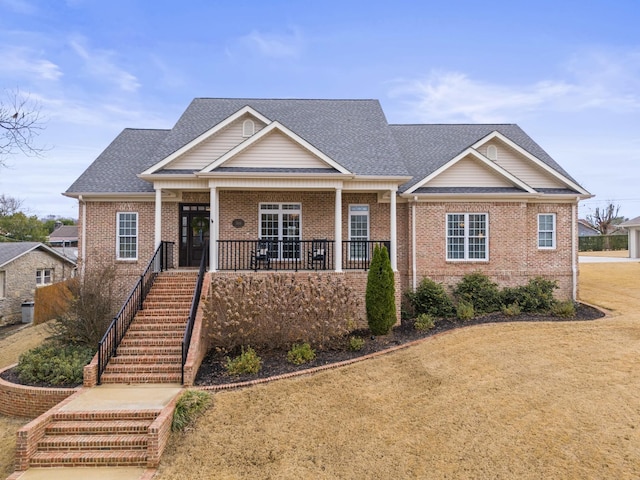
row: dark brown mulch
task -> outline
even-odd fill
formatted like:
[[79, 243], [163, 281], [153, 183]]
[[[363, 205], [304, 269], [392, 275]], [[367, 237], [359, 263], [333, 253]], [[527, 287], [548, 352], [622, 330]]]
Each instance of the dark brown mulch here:
[[357, 335], [365, 339], [365, 345], [360, 351], [332, 350], [317, 352], [316, 360], [297, 366], [286, 361], [286, 352], [259, 352], [262, 362], [261, 370], [258, 374], [233, 376], [228, 375], [225, 370], [226, 356], [214, 351], [210, 352], [204, 360], [198, 372], [195, 383], [200, 386], [229, 384], [270, 377], [344, 361], [362, 356], [460, 327], [488, 323], [514, 322], [525, 321], [529, 322], [544, 321], [583, 321], [601, 318], [605, 315], [598, 309], [582, 304], [578, 304], [575, 317], [569, 318], [562, 318], [551, 316], [547, 314], [523, 314], [516, 316], [507, 316], [498, 312], [485, 315], [464, 322], [453, 319], [446, 319], [438, 320], [434, 328], [425, 332], [417, 331], [413, 326], [413, 321], [407, 321], [394, 328], [391, 334], [380, 337], [372, 337], [368, 331], [355, 332], [351, 335]]

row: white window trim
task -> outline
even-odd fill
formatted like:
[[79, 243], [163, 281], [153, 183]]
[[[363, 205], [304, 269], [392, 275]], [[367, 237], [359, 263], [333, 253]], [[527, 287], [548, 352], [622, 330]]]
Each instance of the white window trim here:
[[487, 148], [487, 158], [488, 158], [493, 161], [497, 161], [498, 157], [498, 150], [496, 146], [494, 145], [488, 145]]
[[252, 119], [247, 119], [243, 121], [242, 126], [242, 137], [248, 138], [249, 137], [253, 136], [255, 133], [255, 123]]
[[[302, 202], [260, 202], [258, 212], [258, 238], [262, 240], [262, 213], [266, 212], [278, 214], [278, 241], [281, 242], [284, 238], [282, 215], [286, 213], [297, 213], [299, 216], [299, 229], [298, 240], [302, 240], [303, 225], [302, 206]], [[263, 205], [278, 205], [278, 210], [262, 210]], [[300, 209], [282, 209], [283, 205], [299, 205]], [[279, 248], [278, 250], [278, 257], [274, 260], [281, 260], [281, 253]]]
[[[39, 287], [54, 284], [54, 268], [36, 268], [36, 286]], [[49, 283], [45, 282], [46, 276], [46, 271], [49, 271]]]
[[[123, 211], [116, 213], [116, 240], [115, 244], [116, 254], [116, 259], [119, 261], [129, 261], [133, 262], [138, 260], [139, 250], [139, 217], [138, 212]], [[121, 215], [135, 215], [136, 232], [135, 239], [135, 257], [120, 257], [120, 227]]]
[[[445, 258], [447, 262], [478, 262], [485, 263], [489, 261], [489, 246], [490, 242], [489, 221], [489, 214], [486, 212], [447, 212], [445, 215]], [[485, 258], [469, 258], [469, 235], [468, 231], [469, 227], [469, 215], [485, 215], [485, 233], [486, 237], [485, 246]], [[464, 239], [464, 258], [449, 258], [448, 239], [448, 219], [449, 215], [464, 215], [465, 230]]]
[[[557, 229], [556, 214], [554, 213], [539, 213], [537, 216], [537, 245], [539, 250], [555, 250], [556, 248]], [[540, 220], [542, 216], [551, 216], [553, 223], [551, 232], [552, 234], [552, 246], [540, 246], [540, 234], [543, 232], [549, 232], [549, 230], [542, 231], [540, 227]]]
[[[366, 237], [366, 241], [370, 241], [370, 208], [369, 204], [348, 204], [348, 237], [349, 241], [354, 240], [352, 236], [352, 224], [351, 220], [352, 214], [354, 215], [360, 216], [364, 215], [365, 211], [358, 211], [352, 212], [351, 207], [366, 207], [367, 227]], [[366, 258], [355, 257], [351, 256], [351, 248], [348, 248], [349, 260], [365, 260]], [[356, 240], [363, 240], [361, 237]]]
[[6, 297], [6, 271], [0, 271], [0, 299], [2, 299]]

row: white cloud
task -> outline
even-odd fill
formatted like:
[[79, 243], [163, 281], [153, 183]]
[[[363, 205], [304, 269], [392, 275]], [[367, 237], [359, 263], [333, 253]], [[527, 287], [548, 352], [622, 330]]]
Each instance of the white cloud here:
[[58, 80], [63, 74], [58, 65], [44, 58], [39, 58], [40, 54], [34, 50], [27, 47], [6, 46], [0, 48], [0, 61], [2, 64], [2, 76], [9, 74], [13, 76], [32, 79], [35, 74], [36, 79], [53, 80]]
[[[282, 34], [269, 34], [260, 32], [255, 30], [239, 39], [239, 44], [244, 48], [266, 57], [277, 58], [296, 58], [300, 56], [304, 46], [304, 40], [299, 30], [294, 28], [290, 33]], [[233, 49], [227, 49], [227, 54], [233, 55]]]
[[127, 92], [136, 92], [141, 85], [136, 76], [119, 67], [114, 60], [115, 53], [108, 50], [101, 50], [97, 49], [93, 50], [86, 46], [86, 40], [82, 37], [76, 36], [70, 40], [70, 46], [74, 51], [85, 63], [86, 68], [90, 75], [102, 81], [112, 82], [120, 89]]
[[579, 112], [591, 109], [599, 109], [620, 113], [640, 111], [640, 52], [630, 52], [621, 56], [600, 51], [578, 54], [567, 63], [565, 80], [543, 79], [527, 84], [512, 84], [474, 79], [461, 72], [433, 71], [424, 79], [395, 81], [390, 93], [391, 98], [405, 97], [416, 115], [428, 122], [470, 122], [495, 123], [519, 121], [536, 112]]

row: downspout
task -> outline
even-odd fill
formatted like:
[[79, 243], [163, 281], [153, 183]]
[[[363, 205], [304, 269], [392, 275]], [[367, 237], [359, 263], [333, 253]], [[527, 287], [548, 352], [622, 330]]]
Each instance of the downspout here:
[[412, 226], [412, 230], [411, 234], [412, 238], [411, 242], [412, 260], [412, 283], [413, 291], [415, 291], [417, 287], [417, 268], [416, 245], [416, 210], [417, 196], [414, 195], [412, 205], [412, 221], [411, 219]]
[[573, 289], [572, 294], [574, 302], [577, 301], [578, 285], [578, 264], [577, 241], [577, 206], [579, 201], [579, 197], [576, 197], [576, 202], [572, 206], [572, 277]]
[[79, 202], [81, 209], [81, 217], [82, 225], [81, 236], [82, 240], [81, 259], [81, 277], [84, 277], [85, 272], [86, 254], [86, 204], [83, 199], [83, 195], [78, 195]]

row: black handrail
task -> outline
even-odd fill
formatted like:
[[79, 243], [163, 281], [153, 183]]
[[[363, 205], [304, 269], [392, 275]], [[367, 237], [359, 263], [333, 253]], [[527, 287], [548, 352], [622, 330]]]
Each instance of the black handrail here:
[[151, 288], [158, 273], [168, 269], [173, 263], [173, 242], [167, 242], [163, 241], [157, 249], [122, 307], [111, 323], [98, 345], [98, 361], [97, 384], [101, 384], [101, 378], [110, 359], [115, 356], [117, 349], [134, 318], [137, 312], [143, 308], [143, 302]]
[[182, 342], [182, 355], [181, 378], [181, 384], [184, 384], [184, 369], [186, 362], [192, 335], [199, 304], [206, 269], [208, 262], [209, 245], [207, 241], [204, 246], [203, 253], [200, 264], [196, 286], [193, 296], [189, 315]]

